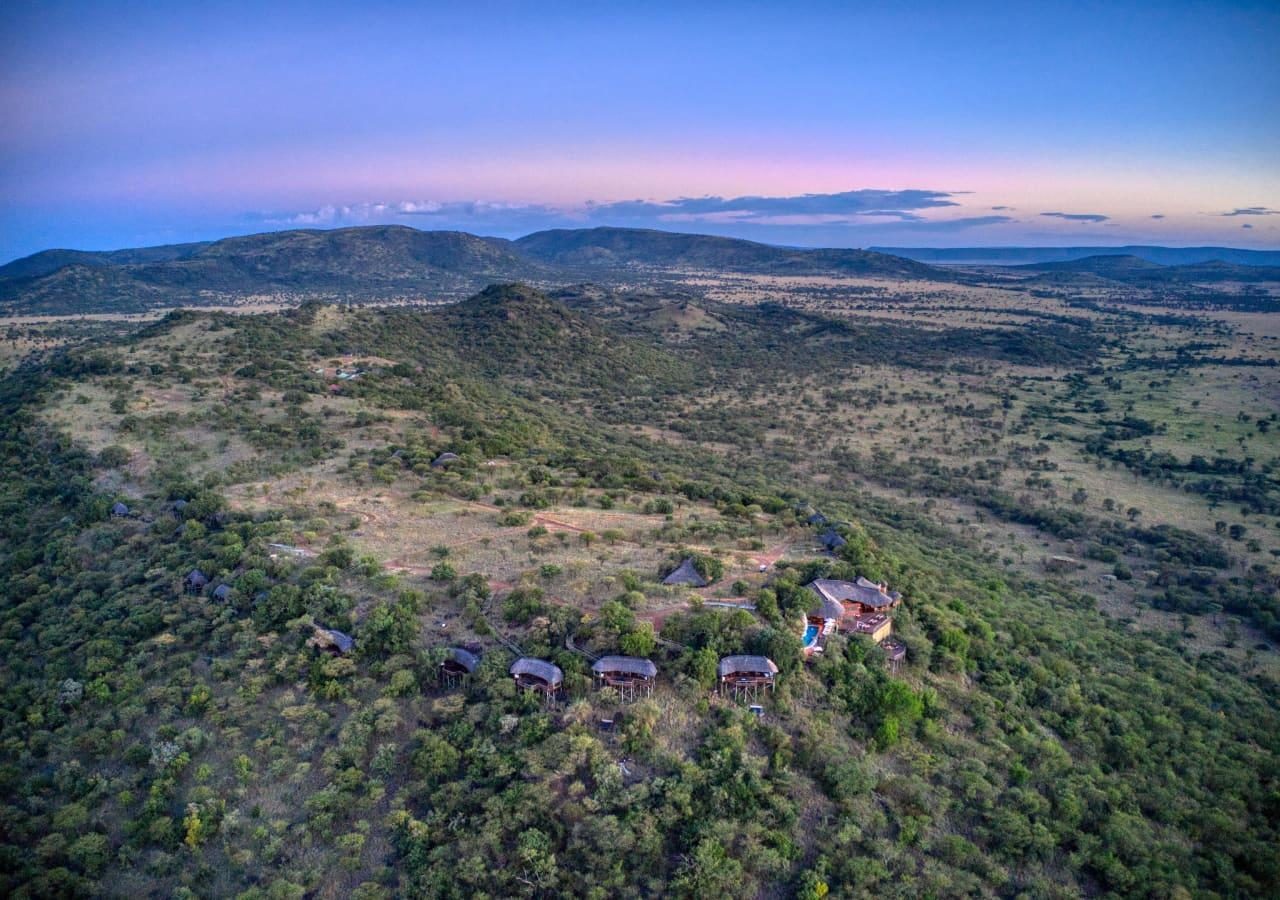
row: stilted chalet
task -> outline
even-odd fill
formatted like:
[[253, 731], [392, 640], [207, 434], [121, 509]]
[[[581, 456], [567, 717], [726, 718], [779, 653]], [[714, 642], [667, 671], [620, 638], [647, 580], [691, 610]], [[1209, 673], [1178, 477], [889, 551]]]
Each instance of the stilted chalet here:
[[545, 660], [523, 657], [515, 661], [509, 670], [519, 689], [537, 692], [541, 695], [544, 704], [549, 705], [554, 703], [563, 681], [563, 672], [559, 667]]
[[687, 585], [699, 588], [707, 586], [709, 582], [699, 573], [692, 558], [685, 558], [680, 565], [663, 579], [663, 585]]
[[439, 667], [439, 680], [450, 688], [466, 682], [475, 671], [480, 661], [477, 655], [463, 648], [456, 648], [452, 647], [445, 650], [445, 657]]
[[744, 699], [757, 700], [761, 691], [773, 690], [775, 686], [775, 678], [779, 670], [772, 660], [764, 656], [736, 655], [721, 658], [718, 665], [718, 687], [721, 695], [729, 695], [736, 701]]
[[881, 650], [884, 652], [890, 671], [894, 673], [898, 672], [906, 658], [907, 652], [906, 646], [899, 641], [891, 638], [880, 643]]
[[200, 594], [208, 584], [208, 578], [199, 568], [191, 570], [185, 577], [183, 581], [183, 587], [186, 593], [193, 594]]
[[340, 631], [324, 628], [317, 625], [314, 630], [313, 636], [307, 641], [308, 645], [321, 649], [334, 655], [346, 655], [354, 649], [354, 642], [353, 638]]
[[651, 660], [641, 658], [624, 656], [605, 656], [594, 663], [592, 669], [594, 677], [599, 687], [610, 687], [617, 690], [621, 699], [628, 702], [635, 700], [639, 696], [651, 696], [658, 668]]

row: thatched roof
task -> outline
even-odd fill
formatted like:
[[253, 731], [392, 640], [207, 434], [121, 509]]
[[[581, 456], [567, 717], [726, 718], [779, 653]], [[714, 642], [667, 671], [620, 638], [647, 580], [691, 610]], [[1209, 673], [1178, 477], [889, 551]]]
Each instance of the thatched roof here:
[[852, 582], [829, 579], [817, 579], [806, 586], [822, 599], [842, 603], [846, 602], [857, 603], [873, 608], [890, 606], [899, 599], [900, 595], [888, 593], [872, 582], [859, 578], [857, 582]]
[[887, 585], [882, 586], [862, 576], [858, 576], [855, 583], [862, 588], [880, 590], [893, 600], [897, 600], [901, 598], [901, 593], [897, 591], [887, 591]]
[[456, 663], [464, 668], [467, 672], [472, 673], [478, 666], [480, 661], [478, 656], [465, 649], [461, 648], [450, 647], [445, 650], [445, 660]]
[[833, 529], [829, 529], [820, 536], [821, 543], [829, 550], [836, 550], [848, 543], [846, 539]]
[[208, 583], [208, 579], [200, 569], [193, 569], [184, 579], [184, 584], [190, 587], [203, 587]]
[[117, 502], [110, 508], [111, 516], [120, 517], [128, 516], [130, 512], [129, 507], [122, 502]]
[[515, 661], [511, 667], [510, 674], [515, 677], [527, 676], [539, 679], [551, 685], [559, 685], [563, 679], [562, 669], [546, 660], [524, 657]]
[[437, 468], [446, 466], [451, 463], [459, 461], [460, 457], [455, 453], [446, 451], [440, 454], [431, 464], [432, 468]]
[[777, 674], [779, 670], [775, 663], [770, 659], [764, 656], [742, 655], [722, 657], [718, 665], [718, 676], [721, 678], [740, 673], [756, 674], [760, 673]]
[[823, 619], [838, 620], [844, 616], [845, 610], [842, 604], [837, 600], [814, 592], [817, 601], [809, 610], [809, 615]]
[[348, 653], [355, 647], [353, 638], [339, 631], [316, 626], [316, 632], [313, 640], [320, 646], [336, 649], [342, 654]]
[[625, 673], [648, 678], [656, 678], [657, 668], [653, 662], [647, 659], [625, 656], [605, 656], [594, 663], [591, 668], [596, 674], [613, 673]]
[[232, 589], [230, 585], [223, 583], [214, 589], [211, 595], [214, 599], [220, 600], [224, 600], [230, 597]]
[[706, 587], [709, 583], [698, 571], [692, 558], [685, 558], [680, 565], [663, 579], [663, 585], [689, 585], [695, 587]]

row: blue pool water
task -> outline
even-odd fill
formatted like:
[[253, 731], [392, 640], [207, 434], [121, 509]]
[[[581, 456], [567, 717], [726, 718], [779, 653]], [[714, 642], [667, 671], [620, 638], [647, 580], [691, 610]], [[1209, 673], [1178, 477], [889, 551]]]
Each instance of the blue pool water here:
[[812, 624], [808, 624], [805, 631], [803, 641], [803, 646], [806, 647], [812, 646], [816, 642], [819, 632], [819, 626]]

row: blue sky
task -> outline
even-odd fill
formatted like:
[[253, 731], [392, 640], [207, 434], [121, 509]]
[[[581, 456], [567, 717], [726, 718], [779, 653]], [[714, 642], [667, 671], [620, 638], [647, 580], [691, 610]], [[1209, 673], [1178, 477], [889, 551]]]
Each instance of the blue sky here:
[[102, 248], [198, 239], [288, 227], [396, 222], [512, 236], [543, 227], [618, 224], [731, 234], [784, 243], [849, 246], [1164, 243], [1280, 247], [1280, 5], [1271, 3], [699, 4], [695, 12], [664, 3], [280, 4], [7, 4], [0, 22], [0, 260], [52, 246]]

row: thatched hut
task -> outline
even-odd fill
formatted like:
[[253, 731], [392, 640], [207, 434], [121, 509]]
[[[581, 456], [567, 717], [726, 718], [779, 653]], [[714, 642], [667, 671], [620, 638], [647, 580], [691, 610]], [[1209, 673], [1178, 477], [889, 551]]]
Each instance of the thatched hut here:
[[514, 662], [509, 671], [519, 689], [538, 692], [543, 698], [544, 702], [549, 704], [554, 702], [563, 682], [563, 672], [559, 667], [545, 660], [527, 657], [522, 657]]
[[122, 502], [117, 501], [111, 508], [110, 513], [111, 517], [128, 517], [130, 514], [130, 510], [128, 506]]
[[651, 660], [626, 656], [604, 656], [592, 665], [593, 676], [598, 686], [614, 688], [624, 701], [630, 701], [639, 696], [651, 696], [658, 668]]
[[663, 579], [663, 585], [686, 585], [697, 588], [706, 587], [709, 583], [698, 570], [692, 558], [685, 558], [680, 565]]
[[819, 539], [825, 549], [832, 552], [836, 551], [848, 543], [847, 539], [834, 529], [829, 529], [821, 535]]
[[230, 599], [232, 592], [230, 584], [222, 583], [212, 591], [211, 596], [214, 600], [222, 601], [226, 601]]
[[444, 657], [439, 667], [439, 676], [441, 681], [450, 686], [466, 682], [479, 666], [480, 660], [478, 655], [464, 648], [450, 647], [445, 650]]
[[450, 465], [460, 461], [460, 457], [455, 453], [447, 451], [438, 455], [431, 463], [431, 467], [437, 469], [446, 468]]
[[190, 594], [200, 594], [208, 584], [208, 578], [202, 571], [197, 568], [190, 571], [183, 579], [183, 587], [186, 592]]
[[315, 647], [335, 655], [346, 655], [354, 649], [354, 639], [348, 635], [334, 629], [330, 629], [315, 625], [313, 636], [307, 641], [308, 645]]
[[746, 698], [756, 700], [762, 690], [773, 690], [779, 669], [776, 664], [768, 657], [751, 655], [735, 655], [721, 658], [717, 669], [719, 690], [722, 695], [728, 693], [736, 699]]

